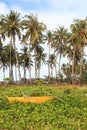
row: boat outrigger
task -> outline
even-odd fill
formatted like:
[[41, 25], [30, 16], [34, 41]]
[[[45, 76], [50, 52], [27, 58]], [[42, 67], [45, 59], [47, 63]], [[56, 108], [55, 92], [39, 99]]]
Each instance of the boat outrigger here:
[[24, 102], [29, 103], [27, 102], [34, 103], [42, 103], [47, 101], [53, 98], [52, 96], [48, 96], [34, 97], [25, 97], [27, 96], [21, 97], [10, 97], [6, 96], [6, 97], [10, 103], [15, 102], [13, 101]]

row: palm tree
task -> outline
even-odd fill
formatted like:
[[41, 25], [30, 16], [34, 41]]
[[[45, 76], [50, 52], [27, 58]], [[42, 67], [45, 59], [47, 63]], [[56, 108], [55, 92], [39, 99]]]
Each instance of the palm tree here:
[[26, 68], [26, 62], [28, 58], [28, 52], [27, 54], [28, 48], [24, 46], [24, 48], [20, 50], [24, 51], [23, 52], [21, 55], [22, 63], [23, 63], [24, 75], [24, 79], [26, 79], [26, 71], [25, 66]]
[[53, 35], [51, 31], [49, 30], [48, 30], [46, 35], [46, 39], [48, 47], [48, 79], [50, 82], [50, 76], [51, 78], [50, 71], [50, 63], [49, 65], [50, 61], [49, 63], [50, 55], [51, 47]]
[[64, 76], [64, 78], [65, 82], [70, 83], [71, 83], [71, 78], [72, 72], [72, 68], [71, 64], [68, 63], [64, 64], [66, 63], [62, 64], [62, 65], [61, 69]]
[[[5, 34], [9, 37], [10, 37], [10, 80], [12, 80], [14, 79], [11, 79], [12, 76], [11, 71], [11, 67], [12, 69], [11, 64], [11, 53], [12, 45], [14, 47], [15, 51], [17, 65], [19, 73], [19, 79], [21, 82], [21, 73], [20, 72], [18, 59], [16, 51], [16, 49], [15, 40], [17, 35], [20, 40], [20, 34], [21, 34], [20, 30], [21, 24], [19, 16], [20, 18], [20, 14], [16, 12], [12, 11], [10, 11], [10, 13], [5, 16], [6, 15], [2, 15], [1, 17], [3, 21], [3, 27], [5, 30]], [[10, 81], [12, 82], [14, 81]]]
[[57, 56], [59, 52], [59, 67], [58, 72], [59, 84], [60, 82], [60, 70], [61, 58], [65, 44], [64, 46], [65, 42], [66, 44], [67, 38], [67, 29], [63, 28], [65, 27], [60, 26], [54, 33], [55, 34], [54, 41], [55, 47], [54, 45], [55, 49], [56, 53], [57, 51]]
[[51, 69], [51, 77], [53, 77], [53, 69], [55, 66], [55, 71], [56, 69], [56, 58], [54, 54], [50, 54], [49, 60], [49, 64]]
[[36, 58], [37, 72], [37, 78], [40, 78], [40, 72], [41, 64], [47, 62], [45, 61], [46, 57], [46, 53], [44, 53], [44, 49], [38, 44], [37, 43], [36, 50], [37, 54]]
[[[24, 74], [24, 79], [26, 79], [26, 68], [28, 68], [29, 64], [28, 59], [29, 61], [28, 51], [28, 47], [24, 46], [23, 49], [21, 49], [23, 53], [21, 53], [21, 65], [23, 66]], [[32, 65], [32, 61], [30, 60], [31, 65]]]
[[[11, 51], [11, 55], [10, 52], [10, 44], [9, 44], [5, 46], [4, 45], [5, 57], [7, 60], [8, 68], [9, 66], [9, 72], [10, 70], [10, 54], [11, 56], [11, 73], [13, 77], [11, 77], [13, 79], [14, 79], [13, 70], [13, 66], [16, 65], [16, 61], [15, 50], [12, 46]], [[13, 80], [10, 80], [10, 72], [9, 73], [9, 80], [11, 81]]]
[[[30, 47], [31, 45], [35, 45], [34, 51], [35, 57], [36, 55], [36, 44], [43, 42], [42, 41], [43, 36], [42, 32], [44, 32], [46, 28], [46, 26], [44, 24], [39, 22], [37, 16], [35, 16], [31, 14], [32, 15], [27, 15], [25, 20], [24, 21], [24, 25], [26, 29], [26, 31], [25, 35], [23, 39], [25, 40], [23, 40], [26, 44], [28, 40], [29, 48], [29, 59], [31, 59], [30, 56], [31, 56], [30, 51]], [[37, 78], [37, 73], [36, 72], [37, 70], [36, 66], [37, 68], [36, 63], [36, 57], [35, 59], [35, 78]], [[31, 69], [29, 66], [29, 70], [31, 74]], [[29, 62], [30, 64], [30, 61]], [[31, 76], [30, 77], [31, 79]]]
[[3, 26], [3, 21], [1, 17], [0, 18], [0, 66], [1, 64], [0, 68], [4, 67], [3, 68], [3, 74], [5, 79], [5, 67], [6, 67], [8, 66], [4, 64], [6, 64], [6, 59], [3, 45], [3, 41], [5, 41], [5, 32]]
[[5, 34], [5, 31], [3, 27], [3, 21], [1, 17], [0, 18], [0, 44], [3, 45], [3, 41], [5, 41], [5, 36], [6, 38]]
[[8, 62], [8, 58], [6, 54], [5, 47], [4, 48], [2, 44], [0, 44], [0, 68], [4, 67], [3, 68], [3, 79], [5, 79], [5, 67], [7, 70]]
[[[79, 82], [81, 86], [82, 80], [82, 75], [83, 61], [84, 51], [85, 43], [87, 43], [86, 34], [87, 36], [87, 28], [86, 30], [87, 25], [85, 20], [81, 20], [77, 19], [75, 21], [74, 19], [74, 24], [71, 25], [72, 33], [73, 31], [72, 37], [73, 41], [72, 39], [73, 43], [74, 46], [72, 47], [74, 48], [73, 55], [73, 63], [72, 67], [73, 65], [72, 71], [74, 71], [74, 67], [75, 55], [76, 50], [79, 50], [81, 54], [80, 63], [80, 81]], [[73, 77], [72, 80], [74, 79], [74, 75], [71, 76]]]

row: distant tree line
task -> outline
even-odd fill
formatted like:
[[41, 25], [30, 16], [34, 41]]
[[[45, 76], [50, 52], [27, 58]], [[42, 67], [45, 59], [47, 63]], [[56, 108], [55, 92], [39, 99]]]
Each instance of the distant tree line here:
[[[39, 22], [39, 20], [37, 16], [32, 14], [26, 15], [22, 18], [19, 13], [12, 10], [8, 14], [4, 15], [0, 15], [0, 68], [3, 68], [3, 79], [6, 79], [5, 74], [6, 68], [9, 68], [9, 82], [12, 83], [14, 82], [14, 78], [13, 67], [15, 68], [15, 76], [16, 82], [19, 78], [20, 83], [22, 78], [21, 75], [20, 67], [24, 68], [23, 69], [24, 74], [23, 78], [25, 79], [29, 79], [30, 83], [32, 83], [32, 69], [34, 66], [35, 74], [34, 73], [35, 79], [40, 79], [40, 74], [41, 66], [45, 63], [48, 67], [48, 72], [47, 79], [49, 83], [53, 80], [54, 78], [57, 83], [61, 83], [62, 82], [76, 84], [74, 83], [79, 83], [80, 85], [83, 83], [87, 83], [87, 64], [86, 55], [84, 51], [86, 47], [87, 39], [87, 18], [83, 19], [85, 20], [75, 19], [74, 21], [70, 26], [70, 30], [67, 30], [64, 26], [60, 26], [56, 29], [52, 31], [47, 29], [46, 25], [43, 23]], [[63, 57], [67, 57], [67, 63], [61, 65], [61, 61]], [[48, 53], [45, 53], [45, 51], [42, 45], [45, 45], [43, 44], [47, 44]], [[23, 46], [20, 51], [16, 50], [18, 45], [22, 44]], [[26, 77], [26, 71], [28, 71], [30, 77]], [[9, 42], [5, 45], [7, 38]], [[44, 76], [44, 71], [43, 74]]]

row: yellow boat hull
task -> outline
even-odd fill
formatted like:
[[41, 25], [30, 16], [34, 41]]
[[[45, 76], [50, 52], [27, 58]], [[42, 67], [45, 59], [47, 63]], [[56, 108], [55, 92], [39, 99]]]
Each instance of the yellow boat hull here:
[[10, 97], [6, 96], [6, 97], [10, 103], [14, 102], [15, 101], [29, 103], [27, 102], [34, 103], [42, 103], [47, 101], [53, 98], [51, 96], [47, 96], [37, 97]]

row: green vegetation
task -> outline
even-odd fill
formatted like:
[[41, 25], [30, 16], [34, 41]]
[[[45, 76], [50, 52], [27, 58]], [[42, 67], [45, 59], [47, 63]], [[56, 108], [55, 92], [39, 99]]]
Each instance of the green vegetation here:
[[[39, 87], [34, 86], [30, 87], [26, 86], [18, 86], [12, 87], [14, 86], [6, 87], [0, 87], [0, 130], [86, 130], [87, 128], [87, 88], [83, 89], [79, 88], [81, 89], [76, 88], [76, 86], [72, 88], [73, 87], [58, 86], [51, 87], [43, 86], [43, 85]], [[23, 96], [23, 92], [26, 96], [36, 96], [51, 95], [55, 98], [53, 99], [41, 104], [33, 103], [20, 103], [15, 101], [14, 103], [10, 104], [6, 98], [7, 95], [16, 97], [19, 96]]]

